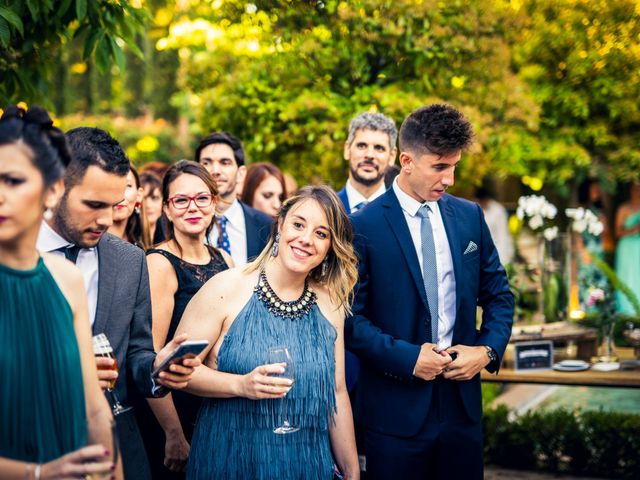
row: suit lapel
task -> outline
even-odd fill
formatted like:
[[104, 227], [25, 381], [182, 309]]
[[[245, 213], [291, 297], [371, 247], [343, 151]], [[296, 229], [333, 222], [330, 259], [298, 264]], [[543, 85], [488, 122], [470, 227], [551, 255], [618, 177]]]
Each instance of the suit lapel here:
[[384, 215], [388, 223], [390, 228], [397, 240], [400, 248], [406, 260], [411, 274], [424, 305], [428, 310], [428, 304], [419, 262], [404, 214], [395, 194], [391, 188], [383, 196]]
[[97, 247], [98, 253], [99, 270], [98, 283], [98, 292], [96, 314], [93, 326], [93, 331], [94, 335], [105, 331], [105, 327], [110, 314], [110, 310], [118, 273], [114, 267], [119, 263], [113, 260], [113, 249], [108, 244], [111, 240], [105, 232]]
[[458, 226], [456, 219], [455, 211], [449, 200], [450, 200], [446, 195], [439, 201], [439, 205], [448, 241], [454, 269], [454, 277], [456, 281], [456, 313], [460, 305], [462, 285], [461, 268], [462, 256], [459, 243]]
[[244, 203], [240, 202], [243, 211], [245, 222], [245, 230], [247, 253], [247, 260], [253, 256], [253, 252], [259, 248], [257, 244], [259, 240], [258, 237], [257, 232], [255, 232], [255, 224], [253, 216], [251, 211], [246, 207]]
[[342, 202], [344, 207], [347, 214], [351, 213], [347, 192], [346, 194], [346, 187], [345, 185], [337, 194], [338, 196]]

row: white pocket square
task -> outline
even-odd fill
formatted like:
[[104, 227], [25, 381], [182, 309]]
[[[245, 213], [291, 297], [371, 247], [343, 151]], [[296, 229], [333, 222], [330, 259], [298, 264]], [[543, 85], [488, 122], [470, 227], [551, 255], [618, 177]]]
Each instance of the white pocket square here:
[[472, 241], [470, 241], [463, 254], [464, 255], [475, 251], [478, 250], [478, 247], [476, 243]]

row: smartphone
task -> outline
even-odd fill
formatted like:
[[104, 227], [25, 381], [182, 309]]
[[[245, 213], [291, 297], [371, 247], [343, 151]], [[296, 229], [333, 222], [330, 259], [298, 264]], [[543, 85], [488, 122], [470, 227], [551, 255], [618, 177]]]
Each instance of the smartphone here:
[[171, 365], [178, 363], [187, 358], [193, 358], [203, 351], [208, 346], [209, 342], [206, 340], [195, 340], [193, 341], [185, 341], [165, 359], [159, 367], [152, 372], [152, 377], [155, 378], [163, 371], [167, 371]]

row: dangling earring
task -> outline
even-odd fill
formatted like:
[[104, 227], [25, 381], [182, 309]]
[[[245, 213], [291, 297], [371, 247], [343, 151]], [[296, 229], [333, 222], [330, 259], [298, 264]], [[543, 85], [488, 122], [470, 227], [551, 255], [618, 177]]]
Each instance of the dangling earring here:
[[139, 215], [140, 213], [141, 208], [141, 204], [138, 202], [137, 201], [134, 208], [135, 212], [135, 213]]
[[51, 221], [53, 218], [53, 211], [50, 209], [52, 208], [46, 208], [43, 214], [43, 217], [45, 221]]
[[275, 237], [271, 252], [271, 256], [274, 257], [278, 257], [279, 247], [280, 233], [277, 233]]
[[326, 277], [328, 272], [328, 261], [326, 257], [322, 263], [321, 272], [321, 277]]

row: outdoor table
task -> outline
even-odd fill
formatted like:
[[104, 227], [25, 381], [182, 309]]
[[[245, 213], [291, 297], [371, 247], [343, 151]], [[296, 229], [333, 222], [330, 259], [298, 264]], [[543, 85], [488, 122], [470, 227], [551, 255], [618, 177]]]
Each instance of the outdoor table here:
[[[570, 372], [550, 370], [534, 371], [515, 371], [514, 369], [501, 367], [497, 376], [485, 370], [481, 371], [482, 382], [515, 383], [546, 384], [607, 387], [640, 388], [640, 369], [628, 370], [618, 370], [607, 372], [588, 370], [576, 372]], [[622, 361], [633, 359], [633, 348], [616, 347], [616, 352]]]

